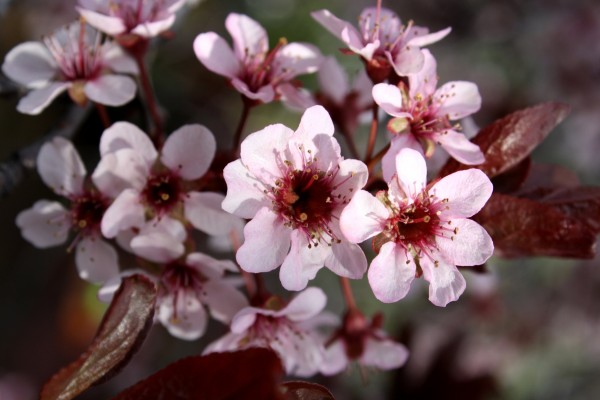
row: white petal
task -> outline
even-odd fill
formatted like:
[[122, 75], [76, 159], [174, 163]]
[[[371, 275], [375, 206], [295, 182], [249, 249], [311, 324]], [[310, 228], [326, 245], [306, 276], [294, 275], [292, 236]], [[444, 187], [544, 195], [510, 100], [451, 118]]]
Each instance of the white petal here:
[[454, 234], [452, 239], [444, 237], [436, 237], [436, 243], [445, 260], [453, 265], [472, 266], [483, 264], [493, 253], [494, 248], [492, 240], [489, 235], [483, 227], [474, 221], [467, 219], [453, 219], [450, 228], [454, 227], [457, 233]]
[[126, 104], [134, 98], [136, 93], [136, 84], [134, 80], [128, 76], [114, 75], [103, 75], [95, 79], [87, 82], [84, 87], [84, 92], [89, 99], [97, 103], [110, 106], [120, 106]]
[[216, 150], [216, 142], [212, 132], [202, 125], [194, 124], [183, 126], [171, 134], [165, 142], [161, 152], [161, 160], [163, 164], [186, 180], [193, 180], [201, 177], [207, 172], [214, 157]]
[[402, 190], [413, 200], [419, 192], [426, 186], [426, 181], [427, 169], [425, 159], [418, 151], [409, 148], [405, 148], [400, 151], [396, 157], [396, 166], [397, 180]]
[[264, 28], [257, 22], [246, 15], [234, 13], [230, 13], [225, 20], [225, 26], [233, 40], [234, 50], [238, 60], [244, 60], [247, 65], [252, 65], [261, 63], [269, 49], [268, 36]]
[[183, 290], [176, 293], [169, 294], [161, 299], [158, 305], [157, 318], [167, 329], [169, 333], [178, 338], [185, 340], [195, 340], [202, 336], [205, 332], [208, 318], [205, 311], [196, 294], [190, 290]]
[[80, 14], [85, 20], [85, 22], [97, 29], [111, 36], [115, 36], [125, 32], [126, 28], [123, 20], [119, 18], [106, 15], [90, 10], [80, 7], [75, 7]]
[[185, 251], [183, 243], [187, 235], [185, 228], [180, 222], [174, 219], [164, 216], [158, 221], [154, 220], [149, 222], [141, 229], [139, 234], [131, 240], [130, 245], [135, 254], [151, 261], [159, 263], [166, 263], [175, 260], [183, 255]]
[[325, 308], [327, 301], [327, 297], [321, 288], [315, 287], [309, 287], [304, 290], [294, 297], [288, 304], [288, 305], [275, 314], [275, 316], [284, 316], [293, 321], [303, 321], [313, 317], [320, 313]]
[[441, 307], [445, 307], [449, 303], [458, 299], [464, 291], [466, 287], [466, 283], [463, 276], [454, 265], [447, 264], [442, 260], [438, 260], [437, 266], [427, 257], [420, 258], [420, 264], [422, 268], [424, 278], [430, 282], [429, 291], [429, 300], [434, 304]]
[[42, 88], [33, 90], [20, 100], [17, 106], [17, 111], [25, 114], [36, 115], [40, 113], [58, 96], [68, 89], [72, 84], [68, 82], [53, 82]]
[[290, 83], [284, 83], [277, 85], [277, 92], [280, 97], [280, 101], [284, 103], [285, 106], [294, 111], [303, 112], [308, 108], [316, 105], [316, 101], [309, 90], [301, 87], [300, 88]]
[[280, 48], [276, 54], [273, 63], [273, 77], [288, 81], [294, 78], [298, 75], [313, 73], [317, 71], [322, 62], [322, 57], [321, 53], [317, 47], [306, 43], [290, 43]]
[[470, 217], [480, 211], [491, 196], [493, 189], [493, 185], [487, 176], [480, 169], [471, 169], [467, 170], [459, 171], [442, 178], [428, 191], [439, 199], [447, 199], [445, 206], [449, 208], [444, 211], [444, 216], [464, 218]]
[[227, 193], [221, 207], [226, 211], [234, 214], [243, 218], [252, 218], [258, 211], [261, 208], [269, 205], [269, 201], [263, 192], [264, 186], [242, 163], [239, 159], [228, 164], [224, 169], [223, 174], [227, 187]]
[[382, 159], [382, 172], [385, 182], [390, 182], [396, 173], [396, 157], [402, 148], [410, 148], [423, 154], [423, 148], [411, 133], [403, 133], [398, 135], [394, 135], [391, 140], [390, 147]]
[[321, 373], [326, 376], [336, 375], [342, 371], [347, 367], [349, 362], [348, 358], [346, 354], [346, 349], [343, 340], [338, 339], [328, 346], [325, 350], [323, 363], [320, 368]]
[[437, 42], [447, 36], [451, 31], [451, 26], [444, 29], [434, 33], [416, 36], [409, 40], [407, 44], [413, 46], [423, 47], [433, 43]]
[[325, 261], [325, 266], [339, 276], [346, 277], [352, 279], [361, 279], [366, 271], [367, 269], [367, 259], [362, 249], [357, 244], [345, 242], [340, 243], [334, 243], [332, 246], [332, 251], [330, 256]]
[[361, 161], [353, 159], [345, 159], [339, 162], [339, 169], [333, 181], [335, 189], [333, 193], [335, 195], [340, 194], [347, 198], [352, 196], [366, 185], [368, 178], [368, 167]]
[[418, 46], [404, 46], [395, 54], [387, 53], [388, 59], [392, 65], [396, 73], [400, 76], [407, 76], [411, 74], [419, 72], [423, 67], [424, 61], [424, 57]]
[[283, 287], [288, 290], [295, 291], [304, 289], [309, 281], [315, 278], [316, 274], [324, 265], [324, 261], [331, 251], [322, 244], [319, 246], [313, 246], [309, 247], [308, 241], [303, 233], [297, 230], [293, 230], [291, 236], [291, 246], [290, 251], [281, 266], [279, 277]]
[[289, 140], [293, 134], [292, 130], [281, 124], [270, 125], [259, 131], [251, 134], [241, 143], [241, 158], [242, 162], [250, 171], [255, 176], [265, 183], [273, 185], [276, 180], [282, 176], [283, 171], [287, 169], [283, 162], [289, 158], [287, 150]]
[[476, 165], [481, 164], [485, 161], [485, 157], [481, 151], [479, 146], [469, 141], [464, 134], [451, 130], [446, 130], [435, 136], [434, 140], [438, 141], [445, 150], [454, 158], [460, 162], [467, 165]]
[[81, 278], [92, 283], [103, 283], [116, 276], [118, 276], [119, 272], [118, 258], [116, 250], [109, 244], [99, 237], [93, 236], [82, 238], [78, 244], [76, 250], [76, 257], [75, 259], [78, 271]]
[[[253, 307], [246, 307], [241, 310], [234, 316], [230, 326], [231, 332], [236, 333], [241, 333], [245, 331], [254, 324], [257, 314], [261, 313], [262, 309], [260, 309]], [[272, 315], [273, 311], [268, 314]]]
[[236, 254], [236, 259], [239, 265], [245, 270], [253, 273], [270, 271], [280, 266], [289, 251], [290, 245], [290, 229], [284, 226], [283, 220], [276, 214], [267, 208], [262, 208], [251, 221], [247, 223], [244, 229], [245, 242], [239, 249]]
[[360, 243], [382, 232], [385, 222], [389, 216], [387, 208], [378, 200], [368, 192], [360, 190], [354, 196], [350, 202], [343, 210], [340, 217], [340, 227], [345, 237], [351, 242], [356, 243]]
[[328, 112], [321, 106], [317, 105], [309, 108], [303, 113], [299, 126], [294, 135], [305, 135], [306, 137], [311, 139], [320, 134], [325, 134], [332, 137], [334, 133], [334, 125]]
[[401, 91], [397, 86], [383, 83], [380, 83], [373, 86], [372, 90], [373, 100], [387, 113], [396, 117], [411, 117], [411, 114], [407, 112], [403, 109], [403, 101]]
[[131, 33], [147, 38], [151, 38], [157, 36], [161, 33], [167, 30], [172, 26], [176, 19], [175, 15], [170, 15], [162, 19], [148, 22], [139, 25], [134, 28]]
[[21, 229], [21, 233], [25, 239], [38, 248], [46, 248], [60, 245], [66, 241], [71, 227], [70, 213], [60, 203], [43, 200], [38, 200], [32, 208], [21, 211], [17, 216], [16, 221], [16, 225]]
[[449, 119], [454, 120], [461, 119], [478, 111], [481, 106], [481, 97], [476, 84], [471, 82], [459, 81], [455, 81], [446, 83], [435, 92], [433, 99], [434, 105], [438, 105], [437, 115], [448, 115]]
[[152, 166], [158, 156], [158, 154], [152, 142], [146, 133], [145, 133], [136, 126], [128, 122], [117, 122], [103, 132], [100, 141], [100, 152], [101, 156], [126, 148], [134, 150], [144, 159], [148, 167]]
[[108, 238], [114, 238], [120, 231], [135, 227], [139, 228], [144, 225], [145, 217], [144, 208], [139, 202], [139, 193], [132, 189], [125, 189], [114, 201], [105, 212], [101, 224], [101, 230], [104, 236]]
[[65, 196], [67, 196], [81, 193], [86, 173], [85, 167], [77, 151], [71, 142], [61, 137], [55, 137], [50, 141], [46, 142], [39, 151], [37, 159], [37, 169], [44, 183], [56, 193]]
[[407, 75], [409, 79], [410, 95], [411, 99], [417, 100], [419, 98], [426, 99], [434, 94], [438, 81], [437, 70], [437, 64], [435, 59], [429, 50], [425, 49], [422, 53], [424, 57], [424, 63], [422, 69], [416, 73]]
[[394, 369], [404, 365], [408, 357], [409, 353], [405, 346], [402, 345], [391, 340], [383, 339], [380, 340], [368, 337], [365, 343], [365, 346], [363, 354], [361, 358], [361, 364], [368, 366], [372, 366], [384, 370]]
[[146, 184], [149, 174], [147, 162], [136, 150], [126, 148], [113, 153], [109, 153], [102, 157], [92, 175], [92, 179], [97, 188], [105, 195], [114, 198], [120, 195], [123, 190], [128, 189], [134, 189], [140, 193]]
[[223, 194], [210, 192], [188, 192], [184, 201], [184, 210], [186, 219], [196, 228], [210, 235], [225, 235], [230, 233], [236, 228], [239, 218], [224, 211], [221, 207], [224, 198]]
[[130, 56], [118, 45], [112, 42], [106, 42], [103, 47], [103, 56], [104, 64], [114, 72], [119, 73], [137, 75], [139, 71], [137, 64], [134, 59]]
[[212, 317], [224, 323], [229, 324], [236, 313], [249, 305], [248, 301], [243, 294], [232, 286], [223, 282], [209, 280], [209, 281], [203, 284], [203, 289], [206, 297], [205, 302], [209, 306]]
[[238, 60], [229, 46], [223, 38], [213, 32], [207, 32], [197, 36], [193, 44], [194, 52], [201, 63], [209, 70], [220, 75], [230, 78], [234, 78], [240, 73], [241, 67]]
[[325, 58], [319, 69], [317, 77], [319, 83], [319, 87], [322, 93], [339, 105], [341, 105], [349, 91], [348, 77], [345, 71], [334, 57], [330, 56]]
[[230, 82], [234, 88], [242, 94], [250, 99], [259, 101], [266, 104], [274, 100], [275, 98], [275, 91], [272, 84], [267, 84], [261, 87], [255, 91], [251, 90], [247, 84], [243, 81], [237, 78], [233, 78]]
[[378, 255], [373, 259], [368, 272], [368, 280], [376, 298], [385, 303], [390, 303], [398, 301], [405, 297], [415, 276], [416, 266], [411, 256], [408, 259], [405, 249], [393, 242], [387, 242], [382, 246]]
[[354, 51], [363, 48], [363, 45], [360, 34], [351, 24], [336, 17], [327, 10], [322, 10], [311, 12], [311, 16], [331, 33], [346, 43]]
[[238, 268], [234, 262], [230, 260], [218, 260], [205, 254], [197, 252], [189, 253], [186, 258], [186, 265], [196, 269], [201, 273], [211, 279], [219, 279], [223, 277], [225, 271], [238, 272]]
[[48, 83], [57, 73], [57, 67], [53, 58], [46, 47], [41, 42], [26, 42], [16, 46], [6, 54], [2, 68], [3, 73], [13, 80], [27, 87], [34, 88], [42, 86]]

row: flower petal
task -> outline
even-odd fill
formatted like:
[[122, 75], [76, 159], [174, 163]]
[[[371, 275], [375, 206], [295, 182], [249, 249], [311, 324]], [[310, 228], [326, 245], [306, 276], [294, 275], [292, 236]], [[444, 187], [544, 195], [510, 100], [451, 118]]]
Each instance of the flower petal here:
[[276, 214], [266, 207], [258, 211], [254, 218], [245, 226], [244, 231], [245, 241], [236, 254], [236, 259], [238, 263], [245, 271], [254, 273], [271, 271], [281, 265], [289, 250], [290, 246], [290, 229], [285, 226], [282, 219]]
[[120, 195], [123, 190], [131, 188], [141, 192], [147, 181], [149, 173], [147, 162], [136, 150], [124, 148], [113, 153], [109, 153], [102, 157], [92, 175], [92, 179], [97, 188], [104, 194], [110, 197], [115, 198]]
[[225, 168], [223, 174], [227, 187], [227, 193], [222, 204], [222, 208], [228, 212], [244, 218], [253, 218], [256, 213], [263, 207], [271, 205], [264, 193], [265, 187], [259, 180], [254, 177], [246, 167], [242, 163], [239, 159], [228, 164]]
[[136, 84], [134, 80], [128, 76], [114, 75], [103, 75], [95, 79], [87, 82], [84, 87], [85, 96], [96, 103], [111, 106], [120, 106], [126, 104], [134, 98], [136, 93]]
[[382, 232], [385, 222], [389, 216], [389, 212], [383, 204], [368, 192], [360, 189], [354, 196], [350, 202], [343, 210], [340, 217], [340, 228], [346, 239], [353, 243], [360, 243]]
[[346, 347], [342, 339], [337, 339], [332, 343], [325, 349], [324, 358], [322, 365], [320, 367], [320, 371], [323, 375], [328, 376], [335, 375], [347, 368], [349, 362], [348, 358], [346, 354]]
[[307, 109], [303, 114], [299, 126], [294, 135], [303, 135], [310, 139], [311, 139], [320, 134], [324, 134], [332, 137], [334, 133], [334, 126], [331, 118], [328, 112], [320, 104]]
[[435, 137], [435, 140], [439, 142], [444, 149], [454, 158], [460, 162], [467, 165], [476, 165], [481, 164], [485, 161], [485, 157], [481, 151], [478, 145], [468, 140], [464, 134], [451, 130], [445, 130]]
[[439, 107], [436, 114], [440, 116], [447, 115], [449, 119], [454, 120], [461, 119], [478, 111], [481, 106], [481, 97], [476, 84], [471, 82], [461, 81], [453, 81], [445, 84], [438, 89], [435, 93], [433, 99], [434, 104]]
[[101, 156], [126, 148], [135, 150], [145, 161], [149, 169], [153, 165], [158, 155], [158, 153], [148, 135], [136, 126], [128, 122], [116, 122], [103, 132], [100, 141], [100, 152]]
[[292, 130], [281, 124], [270, 125], [259, 131], [251, 134], [241, 143], [241, 160], [251, 173], [264, 183], [272, 185], [276, 180], [282, 176], [284, 167], [284, 160], [289, 159], [287, 151], [289, 140], [293, 134]]
[[409, 353], [405, 346], [388, 339], [378, 339], [370, 337], [367, 337], [364, 350], [360, 360], [363, 365], [368, 366], [372, 366], [384, 370], [394, 369], [404, 365], [408, 357]]
[[376, 298], [385, 303], [390, 303], [398, 301], [405, 297], [415, 276], [416, 266], [411, 256], [407, 258], [406, 250], [393, 242], [387, 242], [381, 248], [379, 254], [372, 260], [368, 274], [368, 280]]
[[212, 317], [223, 323], [229, 324], [238, 311], [249, 305], [248, 301], [244, 295], [238, 290], [229, 284], [219, 281], [213, 281], [209, 280], [201, 286], [205, 293], [205, 303], [209, 306]]
[[373, 86], [372, 91], [373, 99], [385, 112], [396, 117], [411, 118], [411, 113], [403, 111], [403, 101], [401, 91], [397, 86], [383, 83], [380, 83]]
[[70, 228], [70, 213], [59, 203], [46, 200], [40, 200], [35, 203], [33, 207], [22, 211], [17, 215], [16, 224], [20, 229], [23, 236], [26, 240], [38, 248], [46, 248], [56, 246], [66, 242]]
[[131, 33], [138, 35], [145, 38], [151, 38], [157, 36], [161, 33], [167, 30], [172, 26], [175, 21], [176, 17], [175, 15], [169, 15], [162, 19], [147, 22], [137, 25], [133, 30], [132, 28]]
[[323, 60], [322, 55], [317, 47], [306, 43], [299, 43], [295, 42], [282, 46], [276, 54], [273, 61], [273, 76], [287, 82], [298, 75], [313, 73], [318, 70]]
[[334, 57], [328, 55], [322, 63], [317, 75], [320, 90], [324, 95], [334, 101], [338, 105], [342, 105], [346, 96], [350, 90], [349, 88], [348, 77], [345, 71]]
[[85, 20], [88, 24], [101, 31], [111, 36], [115, 36], [125, 32], [127, 29], [125, 25], [123, 20], [119, 18], [106, 15], [87, 9], [80, 7], [76, 7], [76, 9]]
[[427, 169], [425, 160], [421, 153], [410, 148], [402, 148], [396, 157], [396, 165], [397, 181], [403, 191], [407, 194], [410, 199], [414, 199], [419, 192], [426, 186], [426, 181]]
[[445, 307], [449, 303], [458, 299], [464, 291], [466, 287], [466, 283], [463, 276], [454, 265], [446, 264], [444, 260], [438, 260], [438, 265], [436, 266], [433, 261], [426, 257], [420, 258], [420, 265], [423, 271], [423, 275], [426, 280], [430, 282], [429, 291], [429, 299], [433, 304], [441, 307]]
[[105, 212], [101, 222], [101, 230], [103, 235], [107, 238], [114, 238], [120, 231], [135, 227], [140, 228], [144, 225], [145, 217], [144, 207], [139, 202], [139, 193], [132, 189], [125, 189], [114, 201]]
[[289, 253], [283, 262], [280, 269], [279, 277], [283, 287], [288, 290], [293, 291], [297, 291], [306, 288], [308, 281], [314, 279], [318, 271], [324, 266], [324, 262], [331, 250], [328, 250], [325, 245], [308, 247], [309, 243], [304, 234], [295, 229], [291, 234], [291, 247]]
[[11, 50], [6, 55], [2, 66], [2, 70], [7, 77], [29, 88], [34, 88], [46, 85], [57, 73], [57, 66], [46, 46], [39, 42], [30, 41], [18, 45]]
[[199, 34], [195, 39], [193, 45], [195, 54], [201, 63], [209, 70], [220, 75], [230, 78], [234, 78], [240, 74], [241, 67], [240, 63], [229, 46], [223, 38], [213, 32]]
[[445, 205], [449, 208], [443, 212], [445, 216], [464, 218], [470, 217], [480, 211], [491, 196], [493, 189], [493, 185], [485, 173], [478, 169], [470, 169], [468, 170], [458, 171], [443, 178], [439, 181], [430, 189], [430, 193], [435, 195], [438, 199], [448, 199]]
[[[433, 33], [429, 33], [421, 35], [415, 36], [409, 40], [407, 44], [411, 46], [416, 46], [421, 47], [438, 42], [448, 35], [451, 31], [451, 26], [441, 30]], [[419, 31], [417, 27], [415, 30]]]
[[104, 64], [114, 72], [119, 73], [136, 75], [139, 74], [139, 70], [135, 60], [124, 51], [120, 46], [113, 42], [106, 42], [103, 46], [103, 56]]
[[221, 205], [225, 197], [221, 193], [207, 192], [188, 192], [184, 201], [184, 211], [186, 219], [197, 229], [210, 235], [225, 235], [230, 233], [236, 228], [239, 218], [230, 214], [222, 209]]
[[171, 134], [165, 142], [161, 152], [161, 162], [170, 169], [186, 180], [193, 180], [202, 177], [208, 170], [216, 152], [216, 141], [211, 131], [202, 125], [195, 124], [183, 126]]
[[166, 296], [160, 299], [157, 312], [157, 318], [167, 329], [171, 335], [184, 340], [195, 340], [202, 336], [205, 332], [208, 320], [206, 312], [196, 293], [191, 290], [184, 289], [175, 293], [170, 293]]
[[403, 134], [394, 135], [391, 140], [390, 144], [390, 148], [386, 153], [382, 159], [382, 172], [385, 182], [391, 182], [393, 177], [396, 173], [396, 157], [402, 148], [410, 148], [417, 151], [423, 155], [423, 149], [420, 143], [415, 138], [413, 134], [409, 133], [401, 133]]
[[271, 84], [267, 84], [261, 87], [256, 91], [251, 90], [245, 82], [237, 78], [233, 78], [231, 81], [232, 86], [239, 92], [248, 98], [253, 100], [257, 100], [265, 104], [270, 102], [275, 99], [275, 90]]
[[63, 196], [75, 195], [81, 193], [83, 189], [83, 184], [86, 174], [86, 169], [77, 151], [71, 142], [61, 137], [55, 137], [50, 141], [46, 142], [39, 151], [37, 159], [37, 169], [44, 183], [56, 193]]
[[349, 46], [352, 50], [356, 52], [364, 47], [362, 42], [360, 33], [356, 29], [356, 28], [349, 23], [340, 19], [333, 15], [330, 11], [324, 9], [312, 12], [311, 11], [311, 16], [333, 35], [337, 37]]
[[24, 97], [20, 100], [17, 106], [17, 111], [25, 114], [36, 115], [42, 112], [54, 99], [65, 91], [71, 86], [71, 82], [51, 82], [49, 85], [39, 89], [35, 89], [31, 91]]
[[145, 224], [138, 235], [131, 240], [130, 245], [135, 254], [151, 261], [159, 263], [166, 263], [175, 260], [183, 255], [185, 251], [184, 242], [187, 236], [187, 232], [181, 222], [164, 215], [159, 221], [153, 220]]
[[274, 314], [275, 316], [284, 317], [292, 321], [303, 321], [313, 317], [320, 313], [325, 308], [327, 301], [327, 297], [321, 288], [315, 287], [309, 287], [299, 293], [281, 310]]
[[389, 61], [392, 65], [396, 73], [400, 76], [407, 76], [410, 74], [418, 73], [423, 67], [424, 61], [424, 57], [419, 47], [410, 45], [412, 46], [403, 46], [400, 51], [395, 54], [393, 54], [386, 52]]
[[455, 233], [452, 238], [440, 237], [436, 237], [436, 243], [445, 260], [451, 264], [465, 266], [474, 266], [482, 264], [487, 261], [494, 251], [494, 246], [491, 238], [484, 228], [477, 223], [469, 219], [452, 219], [452, 225], [455, 229]]
[[119, 266], [117, 253], [113, 246], [109, 244], [98, 236], [89, 236], [83, 238], [78, 244], [76, 250], [76, 256], [75, 260], [80, 278], [92, 283], [101, 284], [114, 277], [119, 275]]
[[437, 69], [437, 64], [435, 59], [429, 50], [425, 49], [422, 52], [424, 59], [423, 67], [416, 73], [408, 74], [410, 93], [410, 98], [418, 101], [419, 98], [426, 99], [433, 95], [435, 92], [438, 80]]
[[225, 20], [225, 25], [227, 30], [233, 39], [234, 51], [238, 60], [242, 60], [247, 65], [257, 65], [261, 63], [269, 50], [268, 35], [264, 28], [256, 21], [246, 15], [234, 13], [230, 13]]
[[186, 257], [186, 265], [197, 270], [202, 274], [213, 280], [219, 279], [223, 277], [225, 271], [238, 272], [238, 268], [234, 262], [230, 260], [218, 260], [203, 253], [195, 252], [193, 253], [189, 253]]
[[346, 277], [352, 279], [361, 279], [366, 271], [368, 266], [366, 257], [362, 249], [356, 244], [342, 241], [342, 243], [334, 243], [332, 246], [332, 251], [329, 257], [325, 261], [325, 266], [339, 276]]

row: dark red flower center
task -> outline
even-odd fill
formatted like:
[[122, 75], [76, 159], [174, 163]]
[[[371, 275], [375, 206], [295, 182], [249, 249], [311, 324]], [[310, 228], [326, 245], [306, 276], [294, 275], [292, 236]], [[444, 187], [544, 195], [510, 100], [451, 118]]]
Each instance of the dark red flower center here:
[[108, 200], [99, 193], [89, 191], [77, 197], [72, 200], [71, 209], [72, 226], [76, 229], [86, 233], [90, 233], [99, 231], [102, 218], [109, 204]]
[[171, 173], [168, 172], [154, 175], [149, 178], [142, 193], [142, 197], [147, 205], [148, 206], [159, 215], [163, 215], [169, 213], [179, 202], [183, 193], [181, 185], [181, 179]]

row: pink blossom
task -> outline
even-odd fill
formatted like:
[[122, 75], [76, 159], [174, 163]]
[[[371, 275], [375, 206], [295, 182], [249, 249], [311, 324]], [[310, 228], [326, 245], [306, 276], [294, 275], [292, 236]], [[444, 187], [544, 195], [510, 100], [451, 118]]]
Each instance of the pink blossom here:
[[343, 326], [335, 332], [332, 338], [327, 340], [323, 363], [319, 371], [325, 375], [335, 375], [346, 369], [351, 361], [357, 361], [361, 367], [372, 367], [381, 370], [387, 370], [401, 367], [407, 360], [409, 353], [405, 346], [392, 340], [381, 328], [382, 322], [381, 315], [375, 316], [370, 323], [361, 313], [349, 312], [346, 316]]
[[310, 287], [301, 292], [286, 305], [282, 308], [280, 299], [271, 298], [263, 308], [247, 307], [239, 311], [234, 317], [230, 326], [231, 332], [207, 346], [204, 353], [232, 351], [254, 347], [263, 347], [270, 348], [278, 353], [288, 374], [304, 377], [311, 376], [318, 372], [322, 362], [324, 349], [318, 336], [311, 328], [313, 319], [318, 317], [325, 307], [327, 299], [325, 294], [320, 288]]
[[60, 29], [53, 34], [44, 38], [44, 42], [25, 42], [15, 47], [6, 56], [1, 70], [10, 78], [32, 90], [18, 103], [17, 110], [23, 113], [34, 115], [44, 110], [57, 96], [66, 91], [77, 104], [84, 104], [88, 99], [97, 103], [112, 106], [120, 106], [135, 98], [136, 84], [131, 77], [119, 74], [134, 74], [138, 72], [134, 61], [124, 54], [119, 46], [109, 41], [103, 42], [100, 33], [88, 26], [77, 22]]
[[104, 236], [112, 238], [121, 232], [133, 228], [140, 229], [138, 237], [131, 241], [132, 250], [148, 244], [157, 250], [157, 254], [151, 260], [164, 263], [163, 259], [172, 257], [171, 252], [182, 255], [186, 233], [182, 224], [189, 223], [196, 228], [209, 234], [222, 235], [233, 229], [235, 218], [219, 208], [224, 196], [218, 193], [194, 191], [194, 183], [207, 172], [215, 153], [216, 145], [212, 132], [200, 125], [186, 125], [173, 132], [167, 139], [159, 154], [146, 134], [134, 125], [119, 121], [106, 130], [101, 137], [100, 148], [102, 158], [94, 173], [95, 181], [102, 192], [115, 199], [104, 215], [101, 225]]
[[130, 34], [145, 38], [154, 37], [170, 28], [175, 20], [175, 12], [185, 4], [185, 0], [79, 0], [79, 6], [75, 8], [89, 24], [111, 36]]
[[422, 68], [424, 60], [419, 47], [434, 43], [442, 39], [450, 32], [449, 28], [430, 34], [428, 28], [415, 26], [410, 22], [405, 27], [394, 12], [385, 8], [378, 9], [370, 7], [363, 10], [359, 18], [360, 31], [349, 23], [338, 18], [326, 10], [320, 10], [312, 13], [313, 18], [334, 35], [343, 41], [351, 51], [359, 55], [365, 60], [370, 77], [376, 83], [382, 82], [388, 78], [392, 68], [399, 77], [418, 72]]
[[333, 124], [325, 109], [319, 105], [306, 109], [296, 133], [281, 124], [271, 125], [248, 136], [241, 144], [241, 158], [227, 165], [223, 172], [227, 186], [227, 194], [222, 205], [224, 210], [244, 218], [251, 218], [244, 230], [245, 241], [236, 254], [237, 261], [244, 270], [255, 273], [273, 270], [281, 265], [280, 278], [284, 287], [289, 290], [302, 290], [324, 265], [338, 275], [356, 279], [361, 278], [367, 267], [366, 259], [360, 247], [345, 240], [339, 229], [338, 217], [355, 192], [365, 185], [368, 173], [365, 165], [361, 161], [341, 158], [339, 145], [333, 137]]
[[359, 191], [342, 213], [340, 223], [343, 233], [351, 242], [358, 243], [375, 236], [374, 244], [379, 247], [379, 253], [371, 263], [368, 275], [369, 282], [377, 298], [384, 302], [394, 302], [403, 298], [407, 293], [414, 278], [422, 274], [429, 283], [429, 300], [440, 307], [459, 298], [465, 288], [465, 280], [456, 267], [479, 265], [485, 262], [493, 253], [493, 243], [486, 231], [477, 223], [467, 218], [478, 212], [486, 203], [492, 192], [492, 184], [484, 173], [476, 168], [454, 173], [443, 178], [430, 188], [426, 186], [426, 162], [419, 152], [407, 148], [400, 151], [396, 158], [396, 175], [389, 184], [389, 191], [378, 193], [377, 198], [365, 191]]
[[322, 59], [320, 51], [314, 46], [303, 43], [287, 43], [282, 39], [273, 49], [269, 49], [268, 37], [266, 32], [260, 24], [247, 16], [240, 14], [230, 13], [224, 23], [233, 40], [233, 51], [222, 37], [213, 32], [203, 33], [197, 36], [194, 42], [194, 50], [197, 57], [204, 66], [211, 71], [229, 79], [233, 87], [249, 99], [259, 103], [268, 103], [280, 98], [293, 102], [298, 96], [302, 96], [297, 87], [292, 81], [296, 76], [317, 71]]
[[[478, 111], [481, 104], [481, 97], [475, 84], [471, 82], [459, 81], [449, 82], [436, 89], [437, 83], [436, 61], [428, 50], [423, 50], [425, 61], [423, 68], [420, 72], [408, 75], [409, 90], [404, 85], [396, 86], [382, 83], [374, 86], [372, 93], [374, 99], [380, 107], [395, 118], [390, 121], [388, 127], [395, 135], [392, 141], [391, 149], [386, 155], [383, 161], [384, 179], [389, 181], [395, 170], [395, 156], [402, 147], [418, 148], [423, 147], [428, 157], [433, 153], [435, 143], [439, 144], [454, 158], [464, 164], [471, 165], [481, 164], [484, 160], [484, 156], [478, 146], [468, 140], [450, 121], [464, 118]], [[402, 146], [395, 142], [401, 140]]]
[[94, 283], [101, 283], [118, 274], [119, 268], [116, 250], [102, 238], [100, 232], [100, 222], [111, 201], [86, 182], [86, 170], [77, 151], [69, 141], [60, 137], [55, 137], [52, 141], [45, 143], [40, 150], [37, 160], [38, 171], [43, 181], [57, 194], [70, 200], [70, 208], [65, 208], [60, 202], [44, 200], [37, 201], [32, 208], [25, 210], [18, 214], [16, 221], [24, 238], [38, 248], [44, 248], [56, 246], [66, 242], [71, 231], [78, 233], [71, 246], [76, 246], [75, 260], [81, 278]]

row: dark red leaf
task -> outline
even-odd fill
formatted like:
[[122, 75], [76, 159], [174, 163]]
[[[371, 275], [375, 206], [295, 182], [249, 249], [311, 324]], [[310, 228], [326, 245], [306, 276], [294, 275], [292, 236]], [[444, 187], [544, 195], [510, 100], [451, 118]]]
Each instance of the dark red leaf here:
[[531, 165], [531, 157], [527, 157], [512, 168], [502, 174], [495, 177], [491, 180], [493, 184], [494, 192], [505, 193], [511, 193], [516, 191], [521, 188], [530, 173]]
[[485, 228], [493, 239], [496, 250], [506, 257], [537, 256], [547, 256], [581, 258], [592, 258], [594, 254], [594, 246], [596, 239], [596, 232], [586, 223], [577, 216], [563, 212], [560, 207], [525, 198], [519, 198], [504, 194], [494, 193], [486, 205], [474, 218], [479, 223]]
[[282, 384], [282, 387], [285, 394], [285, 400], [335, 400], [333, 396], [329, 390], [323, 386], [318, 384], [302, 381], [290, 381]]
[[529, 174], [525, 182], [518, 192], [521, 193], [525, 193], [543, 187], [549, 188], [552, 187], [573, 188], [580, 185], [579, 179], [574, 172], [560, 165], [542, 164], [535, 163], [531, 165]]
[[50, 379], [44, 386], [40, 396], [41, 400], [71, 399], [95, 384], [107, 379], [117, 373], [129, 360], [144, 340], [152, 323], [157, 292], [155, 284], [143, 275], [134, 275], [124, 279], [104, 317], [94, 340], [85, 353], [76, 361], [61, 370]]
[[211, 354], [186, 358], [173, 363], [151, 376], [129, 388], [117, 396], [115, 400], [191, 399], [214, 400], [283, 400], [282, 393], [279, 387], [279, 382], [283, 375], [283, 368], [277, 354], [270, 350], [261, 348], [252, 348], [242, 351]]
[[[479, 146], [486, 158], [485, 162], [477, 167], [486, 173], [490, 178], [499, 175], [515, 166], [531, 153], [533, 149], [539, 145], [556, 125], [566, 117], [570, 110], [570, 106], [559, 103], [549, 102], [514, 112], [496, 121], [482, 129], [472, 141]], [[439, 173], [441, 177], [463, 169], [472, 168], [461, 164], [454, 159], [450, 159]]]

